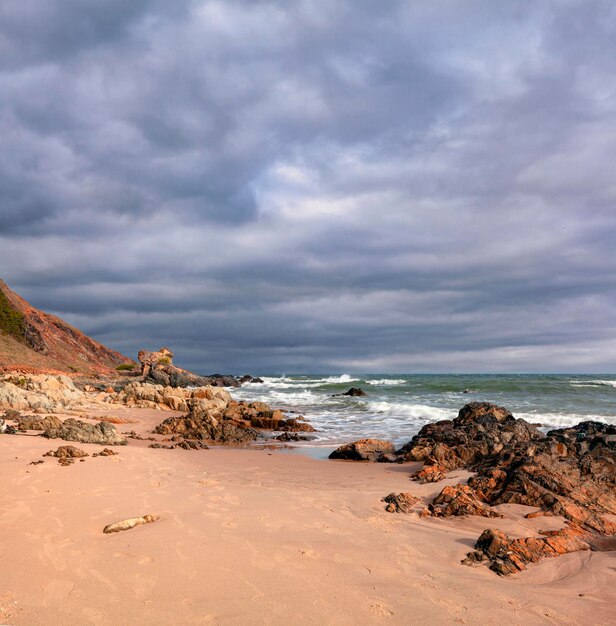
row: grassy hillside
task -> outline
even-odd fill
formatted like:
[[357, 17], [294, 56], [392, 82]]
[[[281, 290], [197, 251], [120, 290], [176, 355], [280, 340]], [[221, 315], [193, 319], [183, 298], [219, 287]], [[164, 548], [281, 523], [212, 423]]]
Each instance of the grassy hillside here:
[[18, 341], [23, 342], [25, 338], [26, 323], [24, 315], [15, 309], [1, 289], [0, 292], [0, 332], [5, 335], [12, 337]]

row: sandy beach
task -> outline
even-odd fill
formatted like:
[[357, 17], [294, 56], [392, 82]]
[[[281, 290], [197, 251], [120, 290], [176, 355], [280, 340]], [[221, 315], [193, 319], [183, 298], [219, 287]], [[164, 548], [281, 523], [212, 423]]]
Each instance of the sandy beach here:
[[[1, 496], [0, 527], [0, 622], [8, 624], [380, 624], [449, 623], [490, 624], [611, 624], [616, 607], [614, 552], [581, 552], [543, 561], [518, 575], [502, 579], [484, 567], [470, 568], [459, 564], [484, 528], [500, 528], [514, 536], [528, 536], [540, 529], [560, 527], [561, 518], [520, 519], [528, 507], [500, 505], [504, 519], [458, 518], [439, 520], [385, 512], [381, 498], [393, 491], [408, 491], [424, 498], [433, 497], [444, 485], [418, 485], [407, 477], [419, 464], [391, 465], [318, 460], [278, 451], [217, 448], [200, 451], [149, 449], [146, 442], [131, 440], [128, 446], [116, 447], [117, 456], [91, 458], [65, 468], [49, 457], [41, 465], [28, 465], [59, 443], [32, 434], [0, 437]], [[125, 409], [113, 412], [134, 422], [120, 428], [145, 433], [161, 420], [159, 410]], [[112, 535], [102, 534], [103, 527], [118, 520], [151, 513], [161, 517], [157, 522]], [[90, 455], [103, 447], [80, 444]], [[448, 482], [454, 483], [465, 474], [457, 471]]]

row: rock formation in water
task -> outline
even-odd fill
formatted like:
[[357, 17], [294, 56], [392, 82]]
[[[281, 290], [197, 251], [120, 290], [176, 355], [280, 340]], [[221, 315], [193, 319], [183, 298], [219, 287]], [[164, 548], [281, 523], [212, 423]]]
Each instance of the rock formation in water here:
[[168, 348], [164, 347], [159, 350], [151, 352], [143, 350], [138, 353], [138, 359], [141, 364], [141, 373], [144, 381], [165, 386], [176, 387], [199, 387], [204, 386], [227, 387], [238, 387], [242, 384], [248, 382], [256, 383], [264, 381], [245, 374], [239, 379], [233, 376], [217, 374], [202, 376], [178, 367], [173, 364], [174, 353]]
[[501, 574], [513, 573], [542, 558], [591, 547], [594, 535], [616, 535], [616, 427], [598, 422], [583, 422], [574, 427], [554, 430], [545, 434], [535, 426], [515, 417], [505, 408], [493, 404], [474, 402], [464, 406], [455, 419], [425, 425], [412, 440], [392, 455], [389, 442], [380, 442], [365, 454], [356, 451], [362, 448], [362, 441], [342, 446], [329, 458], [384, 461], [421, 461], [425, 465], [411, 477], [420, 482], [439, 482], [452, 470], [461, 469], [476, 472], [463, 484], [445, 486], [421, 514], [439, 517], [470, 515], [500, 518], [500, 513], [490, 507], [509, 503], [539, 508], [528, 517], [561, 516], [567, 520], [567, 527], [558, 531], [544, 531], [539, 538], [509, 539], [497, 531], [487, 529], [478, 542], [476, 551], [468, 555], [465, 564], [489, 562], [491, 568]]

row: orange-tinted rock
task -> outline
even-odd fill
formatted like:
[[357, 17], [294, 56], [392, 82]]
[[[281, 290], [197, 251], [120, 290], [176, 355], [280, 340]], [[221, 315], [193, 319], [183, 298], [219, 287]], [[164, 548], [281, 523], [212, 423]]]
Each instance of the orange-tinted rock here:
[[329, 459], [335, 459], [379, 461], [386, 455], [393, 454], [395, 450], [393, 443], [386, 441], [374, 439], [362, 439], [355, 442], [343, 445], [329, 455]]
[[394, 513], [410, 513], [417, 504], [421, 502], [421, 499], [407, 492], [403, 492], [398, 494], [392, 493], [382, 499], [382, 501], [387, 503], [386, 511]]
[[479, 500], [471, 488], [466, 485], [458, 484], [444, 487], [438, 496], [429, 504], [429, 509], [432, 516], [439, 517], [443, 517], [469, 515], [488, 517], [502, 517], [502, 515], [492, 510]]
[[590, 549], [590, 534], [578, 526], [569, 524], [566, 528], [556, 531], [542, 531], [540, 537], [532, 537], [511, 539], [502, 531], [491, 529], [485, 530], [478, 539], [475, 547], [477, 551], [468, 553], [462, 563], [468, 565], [474, 565], [487, 561], [491, 570], [501, 575], [506, 575], [525, 570], [528, 563], [535, 563], [545, 558], [553, 558], [571, 552]]
[[438, 464], [433, 465], [426, 465], [420, 470], [411, 475], [412, 479], [417, 481], [422, 484], [437, 482], [444, 479], [448, 470], [445, 466]]

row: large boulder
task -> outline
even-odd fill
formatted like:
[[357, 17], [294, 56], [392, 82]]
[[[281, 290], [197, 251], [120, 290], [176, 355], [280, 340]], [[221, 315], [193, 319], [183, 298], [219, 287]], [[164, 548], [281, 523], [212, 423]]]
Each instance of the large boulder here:
[[43, 436], [49, 438], [57, 438], [69, 441], [107, 445], [125, 445], [128, 441], [120, 435], [112, 424], [105, 422], [100, 422], [96, 424], [89, 424], [73, 418], [67, 418], [58, 428], [51, 428], [43, 432]]
[[395, 450], [393, 443], [386, 441], [374, 439], [363, 439], [344, 445], [333, 451], [329, 456], [330, 459], [338, 459], [368, 461], [391, 461]]
[[473, 469], [502, 452], [505, 447], [508, 449], [517, 444], [543, 439], [544, 435], [538, 428], [521, 419], [517, 419], [505, 408], [489, 403], [474, 402], [464, 406], [454, 420], [445, 420], [425, 425], [417, 435], [398, 452], [404, 460], [421, 461], [428, 465], [438, 465], [441, 471], [449, 471], [463, 467]]

